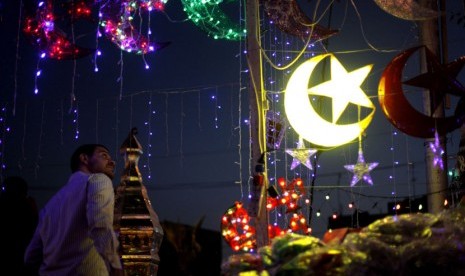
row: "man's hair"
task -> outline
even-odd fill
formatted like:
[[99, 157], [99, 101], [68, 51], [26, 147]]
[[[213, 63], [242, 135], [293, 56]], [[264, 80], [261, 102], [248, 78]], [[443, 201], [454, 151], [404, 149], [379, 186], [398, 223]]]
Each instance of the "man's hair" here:
[[74, 151], [74, 152], [71, 157], [70, 162], [70, 166], [72, 173], [76, 172], [79, 168], [80, 164], [80, 156], [81, 154], [85, 154], [90, 157], [91, 156], [92, 156], [98, 146], [106, 149], [107, 150], [109, 149], [105, 146], [100, 144], [85, 144], [80, 146]]

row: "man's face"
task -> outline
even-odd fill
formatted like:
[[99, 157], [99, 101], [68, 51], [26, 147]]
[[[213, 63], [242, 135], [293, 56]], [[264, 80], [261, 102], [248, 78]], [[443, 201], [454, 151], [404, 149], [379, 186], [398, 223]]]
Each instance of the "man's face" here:
[[113, 179], [114, 177], [115, 162], [112, 159], [109, 153], [105, 148], [101, 147], [97, 147], [94, 152], [92, 156], [90, 157], [88, 165], [91, 173], [103, 173], [107, 175], [110, 179]]

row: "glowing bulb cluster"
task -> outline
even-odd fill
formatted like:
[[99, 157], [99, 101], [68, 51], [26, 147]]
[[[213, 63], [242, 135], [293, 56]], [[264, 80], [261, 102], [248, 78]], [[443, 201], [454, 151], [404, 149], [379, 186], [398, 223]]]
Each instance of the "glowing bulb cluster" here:
[[181, 0], [184, 10], [187, 14], [189, 19], [198, 27], [207, 33], [207, 34], [215, 39], [238, 40], [245, 38], [246, 30], [240, 28], [239, 24], [236, 24], [218, 7], [224, 0]]

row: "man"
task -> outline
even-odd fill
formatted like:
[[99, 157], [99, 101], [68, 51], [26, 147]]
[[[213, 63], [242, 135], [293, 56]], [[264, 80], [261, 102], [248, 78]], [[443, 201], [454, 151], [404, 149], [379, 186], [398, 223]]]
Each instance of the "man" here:
[[113, 230], [114, 192], [112, 181], [114, 174], [115, 164], [105, 146], [97, 144], [86, 144], [77, 148], [71, 158], [71, 169], [72, 173], [66, 185], [55, 194], [40, 212], [39, 222], [33, 237], [25, 253], [25, 264], [29, 267], [38, 267], [38, 275], [98, 275], [124, 275], [118, 253], [118, 241]]

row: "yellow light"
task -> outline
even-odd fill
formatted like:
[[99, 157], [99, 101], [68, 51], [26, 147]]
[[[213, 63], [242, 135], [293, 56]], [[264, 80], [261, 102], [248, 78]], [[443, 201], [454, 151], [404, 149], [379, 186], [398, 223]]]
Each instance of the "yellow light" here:
[[[375, 107], [367, 96], [360, 87], [366, 77], [371, 70], [372, 66], [371, 64], [348, 73], [333, 54], [325, 54], [311, 58], [300, 65], [295, 71], [290, 78], [287, 85], [285, 95], [285, 112], [290, 123], [296, 132], [304, 139], [314, 144], [326, 147], [332, 147], [341, 145], [350, 142], [359, 136], [368, 126], [374, 115]], [[370, 108], [372, 110], [369, 115], [359, 122], [351, 124], [340, 125], [335, 123], [349, 104], [350, 103]], [[331, 80], [325, 82], [313, 87], [308, 88], [308, 83], [313, 71], [319, 62], [327, 57], [331, 57]], [[333, 104], [332, 108], [333, 116], [331, 123], [322, 118], [313, 108], [308, 97], [309, 94], [331, 97]]]

